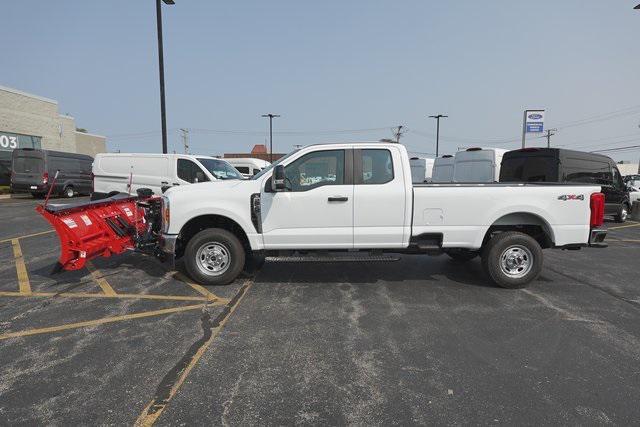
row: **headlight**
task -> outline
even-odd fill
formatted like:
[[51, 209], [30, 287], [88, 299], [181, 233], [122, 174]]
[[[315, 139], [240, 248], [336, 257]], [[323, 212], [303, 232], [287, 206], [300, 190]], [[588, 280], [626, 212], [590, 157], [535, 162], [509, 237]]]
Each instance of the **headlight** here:
[[169, 229], [170, 221], [170, 204], [168, 196], [162, 196], [161, 211], [161, 219], [162, 225], [161, 229], [163, 233], [167, 233]]

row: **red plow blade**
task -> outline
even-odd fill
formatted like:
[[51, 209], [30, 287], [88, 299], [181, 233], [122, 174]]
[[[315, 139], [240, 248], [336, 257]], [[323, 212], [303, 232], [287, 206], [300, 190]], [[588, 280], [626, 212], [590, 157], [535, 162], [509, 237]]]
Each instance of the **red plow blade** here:
[[148, 237], [150, 230], [146, 218], [148, 205], [144, 202], [139, 202], [139, 198], [122, 194], [106, 199], [84, 203], [76, 204], [38, 206], [36, 209], [55, 229], [60, 242], [60, 256], [58, 261], [57, 270], [78, 270], [85, 266], [86, 261], [99, 257], [105, 257], [135, 249], [141, 237]]

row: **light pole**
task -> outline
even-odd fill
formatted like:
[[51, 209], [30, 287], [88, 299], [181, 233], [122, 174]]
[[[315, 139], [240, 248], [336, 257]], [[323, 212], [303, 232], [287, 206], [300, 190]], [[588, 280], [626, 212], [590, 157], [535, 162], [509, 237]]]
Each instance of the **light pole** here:
[[270, 157], [270, 162], [273, 163], [273, 151], [272, 128], [272, 124], [273, 118], [281, 117], [280, 116], [280, 115], [269, 113], [267, 114], [263, 114], [262, 117], [268, 117], [269, 119], [269, 125], [270, 143], [270, 147], [269, 151]]
[[449, 116], [445, 115], [439, 114], [437, 115], [432, 115], [427, 117], [432, 118], [433, 118], [437, 120], [437, 125], [436, 144], [436, 150], [435, 154], [437, 159], [439, 152], [439, 123], [441, 118], [446, 118]]
[[[163, 48], [162, 27], [161, 0], [156, 0], [157, 31], [158, 45], [159, 69], [160, 88], [162, 135], [162, 153], [167, 154], [167, 139], [166, 116], [165, 96], [164, 73]], [[175, 4], [174, 0], [162, 0], [165, 4], [170, 5]]]

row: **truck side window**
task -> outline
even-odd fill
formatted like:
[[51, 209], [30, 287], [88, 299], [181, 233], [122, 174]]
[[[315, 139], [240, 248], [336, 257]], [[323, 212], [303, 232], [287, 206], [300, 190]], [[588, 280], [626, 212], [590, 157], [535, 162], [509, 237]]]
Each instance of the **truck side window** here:
[[197, 178], [199, 182], [208, 181], [199, 166], [190, 160], [184, 159], [178, 159], [177, 168], [177, 174], [179, 178], [190, 183], [195, 183]]
[[344, 182], [344, 175], [345, 155], [344, 150], [327, 150], [308, 153], [285, 167], [286, 185], [291, 191], [296, 192], [306, 191], [326, 185], [342, 185]]
[[389, 150], [381, 149], [364, 149], [362, 152], [362, 183], [366, 185], [377, 184], [386, 184], [394, 179], [393, 163], [391, 154]]
[[240, 173], [245, 174], [249, 174], [250, 172], [250, 168], [246, 166], [235, 166], [235, 167]]

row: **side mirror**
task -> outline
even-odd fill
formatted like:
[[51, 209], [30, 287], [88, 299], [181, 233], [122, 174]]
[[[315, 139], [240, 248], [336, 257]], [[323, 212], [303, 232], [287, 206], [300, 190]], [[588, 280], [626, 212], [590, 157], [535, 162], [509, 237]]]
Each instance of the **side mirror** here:
[[271, 182], [273, 192], [284, 191], [285, 189], [285, 170], [283, 165], [275, 165], [273, 176]]

